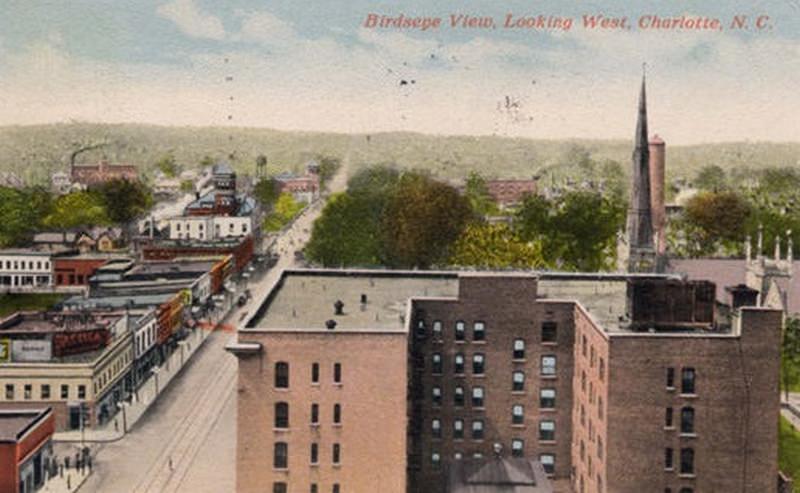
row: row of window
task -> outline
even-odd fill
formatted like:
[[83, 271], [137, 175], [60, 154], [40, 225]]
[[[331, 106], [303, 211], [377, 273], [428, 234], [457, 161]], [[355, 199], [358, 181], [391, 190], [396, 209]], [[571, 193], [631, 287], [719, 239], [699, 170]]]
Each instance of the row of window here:
[[[545, 376], [554, 376], [556, 373], [556, 355], [545, 355], [541, 357], [540, 375]], [[482, 353], [475, 353], [472, 358], [472, 373], [476, 375], [483, 375], [486, 370], [486, 356]], [[442, 354], [437, 352], [432, 354], [431, 358], [432, 370], [432, 374], [443, 374], [444, 370], [444, 358]], [[458, 353], [454, 355], [453, 364], [453, 372], [457, 375], [461, 375], [465, 373], [465, 357], [463, 353]], [[524, 386], [524, 373], [520, 371], [514, 371], [513, 377], [514, 386]]]
[[[557, 323], [549, 320], [541, 323], [541, 342], [548, 343], [557, 343]], [[487, 331], [485, 322], [479, 321], [475, 321], [472, 327], [472, 341], [485, 341]], [[454, 337], [455, 341], [466, 341], [466, 323], [463, 321], [456, 321], [454, 327]], [[432, 324], [432, 333], [435, 339], [442, 339], [443, 325], [440, 320], [434, 320]], [[418, 337], [425, 337], [427, 328], [424, 319], [417, 322], [416, 333]], [[521, 342], [524, 350], [524, 340], [518, 339], [515, 343], [515, 352], [516, 350], [517, 341]], [[519, 358], [514, 359], [519, 359], [524, 358], [524, 355]]]
[[[290, 371], [288, 362], [277, 362], [275, 365], [275, 388], [289, 388], [289, 375]], [[333, 382], [337, 384], [342, 384], [342, 367], [341, 363], [334, 363], [333, 368]], [[320, 381], [320, 367], [319, 363], [313, 363], [311, 371], [312, 379], [312, 384], [318, 384]]]
[[[539, 407], [542, 409], [551, 409], [556, 407], [556, 389], [552, 388], [541, 388], [539, 394]], [[473, 408], [481, 408], [485, 406], [486, 393], [483, 387], [477, 386], [472, 388], [471, 395], [471, 404]], [[455, 386], [453, 396], [453, 404], [457, 407], [463, 407], [465, 404], [465, 390], [463, 386]], [[432, 401], [435, 406], [441, 406], [443, 399], [443, 392], [441, 387], [436, 386], [432, 388]], [[513, 383], [513, 390], [524, 390], [524, 373], [522, 378], [519, 382], [515, 376]], [[522, 386], [517, 387], [518, 383]]]
[[594, 346], [589, 345], [587, 335], [582, 335], [581, 348], [583, 357], [589, 359], [589, 367], [593, 370], [597, 364], [598, 370], [598, 374], [600, 381], [604, 381], [605, 375], [605, 360], [600, 356], [599, 358]]
[[[277, 469], [288, 469], [289, 466], [288, 459], [289, 454], [287, 442], [275, 442], [274, 446], [273, 467]], [[341, 445], [338, 443], [333, 443], [331, 450], [331, 460], [333, 465], [337, 466], [341, 464]], [[312, 443], [310, 447], [310, 465], [319, 465], [319, 443]]]
[[[693, 395], [696, 394], [696, 373], [694, 368], [689, 367], [681, 369], [681, 394]], [[666, 368], [666, 386], [669, 391], [675, 389], [675, 368]]]
[[[539, 423], [539, 432], [538, 436], [540, 441], [555, 441], [555, 434], [556, 428], [555, 421], [551, 420], [541, 420]], [[484, 438], [484, 421], [481, 419], [472, 420], [471, 427], [471, 438], [479, 440]], [[464, 420], [460, 418], [453, 419], [452, 439], [464, 439]], [[515, 404], [512, 408], [512, 424], [520, 425], [524, 423], [524, 406]], [[442, 438], [442, 422], [438, 417], [431, 420], [431, 433], [434, 438]]]
[[[50, 270], [50, 261], [15, 261], [5, 260], [4, 265], [4, 270], [17, 270], [21, 271], [42, 270]], [[4, 263], [0, 261], [0, 266]]]
[[[694, 425], [695, 417], [695, 410], [691, 407], [682, 407], [680, 413], [680, 432], [683, 434], [695, 434], [695, 429]], [[674, 428], [673, 417], [673, 408], [668, 406], [665, 410], [665, 428]]]
[[[289, 411], [289, 404], [286, 402], [275, 402], [274, 425], [275, 429], [288, 429], [290, 426]], [[332, 418], [333, 424], [338, 425], [342, 423], [342, 405], [337, 403], [333, 405]], [[311, 403], [311, 417], [310, 424], [315, 425], [319, 425], [319, 405], [316, 403]]]
[[[51, 386], [48, 384], [40, 384], [40, 400], [47, 400], [51, 398]], [[5, 400], [15, 400], [15, 384], [5, 384]], [[33, 400], [33, 384], [24, 384], [23, 389], [23, 396], [24, 400]], [[70, 386], [66, 384], [62, 384], [60, 387], [60, 399], [70, 399]], [[86, 399], [86, 385], [77, 385], [77, 399]]]
[[[288, 484], [285, 482], [274, 482], [273, 484], [272, 493], [288, 493]], [[339, 483], [334, 483], [332, 486], [331, 493], [341, 493], [341, 489]], [[311, 483], [310, 488], [310, 493], [319, 493], [319, 488], [317, 483]]]

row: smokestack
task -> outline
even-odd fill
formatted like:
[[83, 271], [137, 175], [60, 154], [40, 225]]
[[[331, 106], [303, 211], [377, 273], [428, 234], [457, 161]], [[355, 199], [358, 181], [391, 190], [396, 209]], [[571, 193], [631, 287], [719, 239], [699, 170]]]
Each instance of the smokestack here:
[[649, 141], [649, 160], [650, 184], [651, 212], [652, 216], [655, 241], [655, 246], [657, 254], [661, 255], [665, 253], [666, 246], [665, 235], [666, 218], [665, 203], [665, 142], [656, 133]]
[[336, 321], [331, 319], [332, 320], [327, 320], [325, 323], [326, 327], [328, 330], [332, 330], [336, 328], [337, 323]]
[[335, 315], [343, 315], [343, 311], [344, 303], [340, 300], [338, 300], [334, 303]]

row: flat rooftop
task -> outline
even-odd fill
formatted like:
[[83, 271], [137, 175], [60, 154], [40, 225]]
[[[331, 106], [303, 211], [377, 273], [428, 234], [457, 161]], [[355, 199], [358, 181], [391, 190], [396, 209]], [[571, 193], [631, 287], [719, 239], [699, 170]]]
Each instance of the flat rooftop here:
[[19, 410], [4, 410], [0, 411], [0, 442], [17, 442], [27, 431], [33, 427], [52, 412], [49, 407], [43, 409]]

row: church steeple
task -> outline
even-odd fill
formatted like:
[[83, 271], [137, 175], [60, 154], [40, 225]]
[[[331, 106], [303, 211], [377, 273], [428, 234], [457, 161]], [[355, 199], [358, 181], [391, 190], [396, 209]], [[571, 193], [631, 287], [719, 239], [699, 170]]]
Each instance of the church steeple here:
[[646, 79], [643, 73], [638, 109], [638, 114], [632, 159], [632, 177], [631, 196], [626, 225], [629, 250], [629, 271], [651, 271], [654, 267], [655, 255], [654, 250], [650, 187], [649, 150], [648, 139], [646, 97]]

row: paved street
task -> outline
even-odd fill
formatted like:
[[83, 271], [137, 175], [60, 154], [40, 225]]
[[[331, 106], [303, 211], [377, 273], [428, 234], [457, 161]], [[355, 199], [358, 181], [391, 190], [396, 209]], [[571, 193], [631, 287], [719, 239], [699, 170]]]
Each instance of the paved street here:
[[[235, 308], [224, 322], [225, 330], [215, 331], [124, 438], [112, 442], [97, 444], [93, 450], [94, 471], [81, 488], [81, 492], [222, 492], [235, 491], [236, 410], [235, 388], [236, 362], [233, 356], [224, 351], [225, 344], [235, 337], [234, 328], [250, 313], [278, 279], [281, 271], [294, 265], [294, 251], [300, 249], [307, 242], [313, 222], [325, 206], [322, 200], [310, 206], [275, 242], [272, 251], [281, 254], [277, 264], [261, 278], [252, 280], [249, 286], [254, 300], [240, 308]], [[333, 192], [344, 190], [347, 178], [347, 159], [328, 187]]]

